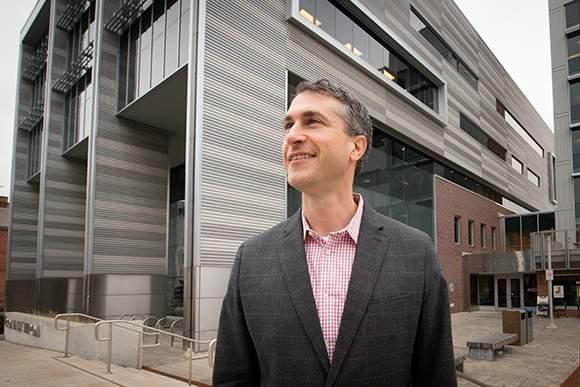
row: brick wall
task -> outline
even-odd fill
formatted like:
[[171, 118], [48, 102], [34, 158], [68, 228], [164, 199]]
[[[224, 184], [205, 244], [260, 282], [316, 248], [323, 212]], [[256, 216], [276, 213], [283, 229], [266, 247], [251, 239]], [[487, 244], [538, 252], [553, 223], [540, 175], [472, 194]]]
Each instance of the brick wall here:
[[[486, 198], [437, 176], [436, 181], [436, 203], [437, 243], [438, 254], [447, 282], [454, 284], [454, 291], [450, 293], [451, 313], [465, 311], [464, 292], [469, 293], [469, 288], [464, 289], [464, 279], [462, 263], [462, 253], [493, 253], [492, 247], [491, 232], [492, 227], [496, 227], [496, 242], [499, 249], [499, 225], [498, 214], [508, 215], [514, 212]], [[454, 234], [454, 216], [459, 216], [461, 225], [461, 243], [456, 245]], [[473, 246], [469, 246], [468, 235], [468, 220], [474, 220], [474, 235]], [[480, 228], [481, 224], [486, 224], [485, 242], [486, 248], [481, 248], [481, 235]]]

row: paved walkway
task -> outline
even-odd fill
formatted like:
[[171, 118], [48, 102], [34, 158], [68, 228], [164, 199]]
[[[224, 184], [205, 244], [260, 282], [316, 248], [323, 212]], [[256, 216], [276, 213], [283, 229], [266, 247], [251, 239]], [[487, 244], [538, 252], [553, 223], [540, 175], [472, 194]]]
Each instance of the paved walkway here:
[[[580, 359], [580, 319], [574, 318], [559, 318], [553, 319], [557, 329], [546, 329], [550, 319], [541, 318], [533, 319], [533, 342], [520, 346], [506, 346], [502, 354], [496, 354], [494, 362], [467, 359], [464, 365], [464, 372], [468, 375], [493, 386], [498, 386], [503, 384], [507, 387], [558, 387], [578, 366]], [[473, 313], [458, 313], [452, 315], [454, 351], [468, 353], [466, 342], [495, 332], [502, 332], [502, 325], [501, 312], [477, 312]], [[458, 386], [474, 386], [471, 382], [458, 378]]]
[[[554, 319], [557, 329], [547, 329], [548, 319], [534, 319], [534, 341], [523, 346], [507, 346], [503, 353], [496, 355], [494, 362], [466, 359], [464, 373], [492, 386], [499, 386], [503, 384], [507, 387], [523, 386], [528, 387], [558, 387], [574, 370], [580, 362], [580, 319], [574, 318]], [[95, 361], [88, 361], [76, 357], [64, 358], [61, 353], [18, 345], [0, 339], [0, 385], [13, 386], [39, 385], [46, 386], [130, 386], [187, 386], [187, 383], [149, 372], [116, 366], [112, 366], [112, 374], [106, 374], [106, 365]], [[452, 314], [454, 348], [456, 352], [468, 353], [466, 341], [489, 334], [502, 331], [501, 313], [491, 312], [476, 312]], [[184, 378], [188, 376], [189, 366], [179, 341], [172, 348], [168, 342], [162, 342], [162, 347], [145, 349], [143, 361], [144, 366]], [[205, 358], [193, 362], [192, 373], [195, 384], [202, 385], [211, 385], [211, 371]], [[475, 385], [463, 379], [458, 379], [459, 386], [473, 387]]]

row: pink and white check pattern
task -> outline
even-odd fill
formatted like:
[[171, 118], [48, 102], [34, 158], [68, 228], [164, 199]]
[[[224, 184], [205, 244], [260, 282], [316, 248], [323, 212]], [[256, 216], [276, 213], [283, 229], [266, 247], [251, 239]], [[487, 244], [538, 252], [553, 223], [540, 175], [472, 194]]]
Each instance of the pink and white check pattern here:
[[326, 242], [318, 233], [311, 229], [303, 213], [302, 215], [305, 250], [310, 277], [316, 305], [324, 339], [330, 362], [332, 359], [345, 302], [361, 224], [363, 204], [362, 196], [353, 193], [354, 200], [358, 203], [357, 211], [347, 226], [342, 230], [330, 233]]

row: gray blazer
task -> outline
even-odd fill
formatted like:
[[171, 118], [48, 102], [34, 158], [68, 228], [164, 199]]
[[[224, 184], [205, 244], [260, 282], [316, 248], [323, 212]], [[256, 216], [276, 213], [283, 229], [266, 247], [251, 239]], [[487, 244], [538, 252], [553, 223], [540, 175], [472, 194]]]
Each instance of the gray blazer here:
[[213, 386], [431, 386], [457, 386], [451, 332], [450, 313], [447, 285], [438, 259], [430, 238], [424, 233], [384, 216], [365, 204], [357, 247], [332, 365], [329, 361], [314, 300], [304, 248], [301, 211], [269, 230], [240, 245], [232, 270], [227, 293], [224, 299], [220, 318], [213, 379]]

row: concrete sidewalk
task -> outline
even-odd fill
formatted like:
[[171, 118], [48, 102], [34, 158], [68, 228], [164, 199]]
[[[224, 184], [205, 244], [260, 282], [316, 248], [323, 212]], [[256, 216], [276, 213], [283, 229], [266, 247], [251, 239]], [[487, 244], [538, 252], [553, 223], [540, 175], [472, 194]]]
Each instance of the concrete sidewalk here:
[[184, 387], [188, 384], [153, 373], [112, 365], [111, 374], [106, 374], [106, 364], [95, 361], [89, 361], [76, 357], [64, 358], [62, 353], [10, 343], [4, 340], [0, 340], [0, 386], [38, 386], [59, 387], [74, 386], [93, 387], [128, 386], [151, 387], [165, 386]]

